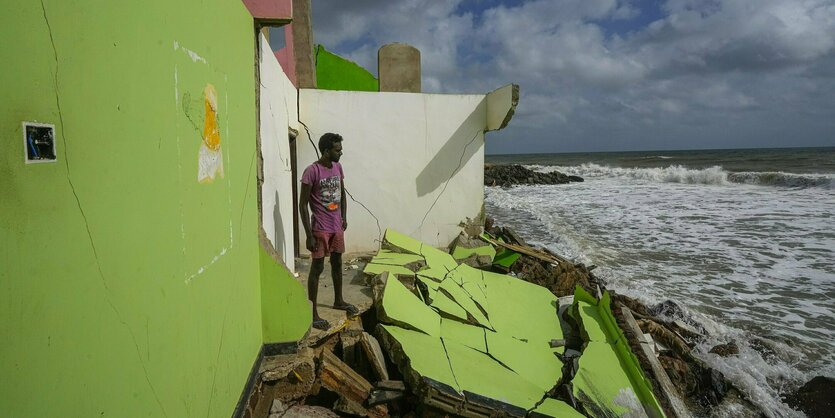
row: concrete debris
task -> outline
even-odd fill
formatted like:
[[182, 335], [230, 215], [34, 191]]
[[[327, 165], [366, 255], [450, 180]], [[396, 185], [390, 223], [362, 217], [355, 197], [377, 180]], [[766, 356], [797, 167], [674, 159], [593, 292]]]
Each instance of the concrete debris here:
[[325, 333], [315, 335], [297, 354], [267, 357], [259, 371], [261, 382], [271, 386], [261, 394], [271, 418], [299, 416], [336, 416], [332, 411], [355, 416], [445, 416], [489, 417], [660, 416], [689, 417], [691, 411], [701, 415], [726, 396], [740, 396], [719, 372], [706, 367], [690, 352], [706, 333], [668, 303], [648, 308], [639, 302], [608, 291], [590, 269], [545, 250], [532, 248], [510, 228], [499, 228], [488, 218], [485, 222], [485, 233], [477, 240], [463, 233], [453, 242], [450, 253], [424, 244], [396, 231], [386, 230], [380, 251], [368, 260], [357, 261], [374, 296], [374, 309]]

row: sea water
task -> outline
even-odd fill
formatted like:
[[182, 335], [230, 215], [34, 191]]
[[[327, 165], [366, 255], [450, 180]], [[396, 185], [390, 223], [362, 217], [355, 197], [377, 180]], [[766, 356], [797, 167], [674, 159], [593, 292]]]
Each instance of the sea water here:
[[[612, 289], [651, 304], [672, 299], [709, 330], [711, 336], [695, 350], [697, 355], [726, 376], [769, 416], [803, 416], [783, 403], [781, 397], [816, 375], [835, 376], [835, 148], [803, 149], [729, 150], [487, 156], [487, 162], [501, 164], [518, 163], [540, 172], [558, 171], [583, 177], [586, 182], [547, 186], [486, 187], [486, 212], [511, 227], [534, 244], [545, 246], [578, 262], [597, 266], [595, 272]], [[724, 358], [707, 352], [715, 345], [735, 340], [741, 354]], [[751, 348], [764, 340], [774, 354]], [[717, 415], [734, 416], [734, 410], [716, 411]]]

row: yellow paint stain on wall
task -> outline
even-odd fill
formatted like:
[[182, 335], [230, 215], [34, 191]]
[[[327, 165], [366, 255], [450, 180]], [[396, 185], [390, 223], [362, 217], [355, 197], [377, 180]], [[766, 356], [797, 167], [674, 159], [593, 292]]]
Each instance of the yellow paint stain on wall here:
[[204, 93], [205, 97], [205, 120], [203, 136], [203, 140], [207, 147], [212, 150], [217, 151], [220, 146], [220, 133], [217, 118], [217, 94], [213, 85], [208, 84], [205, 89]]
[[204, 90], [204, 101], [205, 115], [202, 142], [198, 156], [198, 181], [201, 183], [212, 183], [216, 177], [222, 178], [224, 174], [223, 169], [223, 156], [222, 156], [220, 131], [218, 121], [218, 103], [216, 90], [212, 84], [208, 84]]

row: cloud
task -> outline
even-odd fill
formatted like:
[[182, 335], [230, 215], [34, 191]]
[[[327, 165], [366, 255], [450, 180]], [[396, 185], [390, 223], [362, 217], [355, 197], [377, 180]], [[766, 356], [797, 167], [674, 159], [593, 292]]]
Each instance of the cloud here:
[[649, 9], [648, 2], [617, 0], [537, 0], [502, 2], [493, 0], [411, 1], [359, 0], [350, 2], [314, 0], [314, 40], [376, 72], [376, 50], [388, 42], [406, 42], [421, 49], [425, 92], [485, 92], [511, 82], [520, 83], [522, 94], [516, 116], [507, 129], [488, 136], [488, 152], [551, 152], [620, 149], [724, 147], [812, 145], [835, 145], [835, 122], [831, 122], [835, 99], [835, 0], [667, 0], [656, 10]]

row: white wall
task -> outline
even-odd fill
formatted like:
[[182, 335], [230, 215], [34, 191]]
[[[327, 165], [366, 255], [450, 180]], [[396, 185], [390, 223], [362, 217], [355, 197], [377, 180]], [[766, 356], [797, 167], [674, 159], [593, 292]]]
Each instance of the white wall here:
[[[300, 120], [309, 128], [314, 144], [326, 132], [340, 133], [344, 138], [342, 163], [344, 168], [346, 188], [366, 209], [348, 197], [348, 229], [346, 233], [346, 250], [350, 252], [377, 250], [381, 231], [393, 228], [435, 246], [447, 246], [460, 231], [459, 222], [478, 216], [483, 204], [484, 133], [487, 122], [487, 107], [485, 95], [462, 95], [336, 91], [302, 89], [299, 96]], [[297, 149], [299, 172], [318, 158], [303, 127], [300, 131]]]
[[297, 91], [283, 71], [270, 48], [267, 40], [262, 33], [260, 39], [260, 127], [261, 151], [263, 162], [264, 181], [261, 188], [262, 204], [262, 224], [269, 239], [275, 248], [282, 256], [285, 264], [291, 271], [295, 271], [293, 240], [293, 207], [292, 178], [289, 139], [289, 128], [298, 129], [297, 103]]

